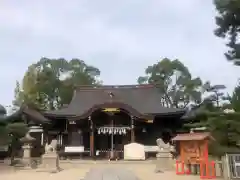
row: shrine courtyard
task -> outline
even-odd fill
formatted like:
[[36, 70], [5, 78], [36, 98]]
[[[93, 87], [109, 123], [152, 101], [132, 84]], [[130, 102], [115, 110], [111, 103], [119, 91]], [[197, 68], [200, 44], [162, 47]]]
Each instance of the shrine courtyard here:
[[58, 173], [54, 173], [44, 172], [33, 170], [12, 170], [5, 168], [0, 167], [0, 179], [9, 180], [24, 180], [28, 179], [39, 180], [45, 179], [43, 180], [79, 180], [84, 179], [85, 174], [92, 168], [119, 168], [123, 169], [124, 168], [132, 171], [135, 175], [139, 177], [140, 180], [150, 180], [148, 179], [155, 180], [163, 179], [180, 180], [198, 180], [201, 178], [198, 176], [180, 175], [176, 175], [174, 171], [168, 171], [161, 173], [154, 173], [155, 165], [151, 162], [146, 161], [144, 162], [111, 162], [105, 161], [96, 163], [90, 162], [85, 162], [81, 163], [77, 162], [69, 162], [61, 163], [61, 166], [64, 170]]

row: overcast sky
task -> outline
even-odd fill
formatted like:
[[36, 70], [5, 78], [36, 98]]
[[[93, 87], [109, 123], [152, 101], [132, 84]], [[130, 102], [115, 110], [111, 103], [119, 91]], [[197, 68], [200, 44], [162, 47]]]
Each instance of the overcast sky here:
[[0, 7], [0, 104], [7, 105], [11, 105], [16, 80], [21, 80], [25, 71], [30, 64], [37, 61], [42, 57], [57, 58], [63, 57], [67, 59], [78, 58], [84, 60], [89, 64], [98, 67], [101, 71], [101, 78], [105, 84], [135, 84], [138, 76], [143, 75], [146, 67], [156, 62], [164, 57], [173, 58], [177, 58], [183, 62], [190, 70], [194, 76], [199, 76], [204, 80], [209, 80], [215, 84], [225, 84], [230, 92], [237, 82], [239, 68], [226, 61], [223, 54], [226, 49], [223, 40], [214, 36], [213, 31], [215, 27], [214, 17], [216, 13], [211, 0], [178, 0], [174, 1], [164, 0], [123, 0], [119, 1], [109, 0], [71, 0], [67, 1], [61, 0], [20, 0], [0, 0]]

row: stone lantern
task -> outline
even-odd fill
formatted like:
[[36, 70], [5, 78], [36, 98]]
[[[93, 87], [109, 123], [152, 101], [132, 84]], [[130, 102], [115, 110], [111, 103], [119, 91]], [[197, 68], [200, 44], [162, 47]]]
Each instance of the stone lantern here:
[[23, 158], [22, 160], [25, 165], [30, 167], [31, 165], [31, 154], [32, 144], [35, 140], [36, 139], [32, 137], [29, 133], [30, 132], [26, 133], [26, 135], [22, 138], [20, 140], [23, 144], [22, 149], [23, 147]]

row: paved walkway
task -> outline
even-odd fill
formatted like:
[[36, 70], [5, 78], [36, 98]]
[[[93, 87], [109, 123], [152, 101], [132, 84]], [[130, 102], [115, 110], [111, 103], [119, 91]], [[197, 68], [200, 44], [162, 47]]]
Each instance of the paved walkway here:
[[62, 163], [61, 166], [64, 170], [60, 172], [55, 174], [51, 174], [46, 172], [37, 172], [33, 170], [29, 170], [11, 171], [1, 171], [0, 169], [0, 179], [9, 180], [57, 180], [78, 180], [83, 179], [85, 175], [91, 168], [95, 168], [99, 167], [104, 168], [124, 168], [132, 171], [142, 180], [158, 180], [162, 179], [171, 180], [200, 180], [200, 176], [181, 176], [177, 176], [174, 172], [154, 173], [155, 165], [148, 163], [143, 163], [139, 162], [140, 163], [96, 163], [98, 164], [90, 163], [86, 164], [72, 163]]

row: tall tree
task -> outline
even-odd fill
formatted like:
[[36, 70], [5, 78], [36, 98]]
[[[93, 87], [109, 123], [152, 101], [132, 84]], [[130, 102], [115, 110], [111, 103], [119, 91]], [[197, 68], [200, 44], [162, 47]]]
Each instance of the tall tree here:
[[219, 37], [228, 39], [228, 43], [227, 46], [229, 47], [229, 51], [225, 53], [227, 59], [233, 61], [235, 65], [240, 65], [240, 60], [239, 62], [240, 56], [240, 45], [239, 41], [240, 25], [240, 1], [238, 0], [214, 0], [214, 3], [216, 8], [218, 12], [218, 14], [216, 18], [217, 29], [215, 31], [215, 35]]
[[142, 84], [147, 83], [153, 84], [157, 86], [163, 95], [162, 100], [162, 105], [169, 107], [175, 107], [177, 108], [182, 107], [186, 107], [190, 103], [201, 103], [201, 90], [202, 82], [199, 77], [193, 78], [187, 67], [182, 63], [178, 60], [172, 60], [165, 58], [154, 65], [148, 67], [145, 71], [146, 76], [142, 76], [138, 78], [138, 83]]
[[225, 85], [210, 85], [212, 84], [208, 81], [203, 85], [203, 89], [207, 92], [210, 93], [206, 98], [205, 96], [205, 100], [207, 100], [211, 101], [211, 102], [216, 104], [217, 107], [220, 107], [220, 101], [224, 100], [226, 99], [226, 95], [225, 97], [223, 90], [227, 89]]
[[100, 71], [95, 67], [88, 65], [83, 61], [78, 59], [73, 59], [69, 61], [62, 59], [54, 59], [42, 58], [37, 63], [30, 65], [27, 71], [24, 76], [21, 86], [21, 88], [19, 88], [20, 85], [17, 83], [15, 99], [14, 104], [18, 104], [25, 103], [31, 106], [41, 109], [56, 109], [60, 107], [64, 104], [68, 104], [72, 97], [73, 89], [75, 85], [88, 85], [97, 84], [100, 82], [96, 79], [100, 75]]
[[20, 145], [21, 144], [19, 140], [25, 135], [28, 130], [28, 129], [27, 125], [22, 122], [21, 121], [20, 119], [16, 120], [17, 119], [9, 119], [9, 121], [2, 121], [1, 118], [2, 116], [6, 116], [6, 114], [5, 113], [1, 113], [0, 116], [0, 146], [2, 146], [9, 147], [8, 151], [10, 151], [11, 155], [11, 164], [13, 164], [15, 155], [16, 155], [17, 149]]
[[232, 96], [229, 97], [230, 104], [229, 109], [231, 109], [235, 111], [236, 112], [240, 112], [240, 84], [238, 84], [235, 88], [233, 92]]
[[[212, 134], [215, 139], [215, 141], [211, 143], [210, 149], [210, 153], [214, 155], [218, 155], [220, 156], [227, 152], [239, 152], [240, 146], [240, 120], [239, 122], [240, 114], [240, 106], [239, 102], [240, 92], [240, 86], [238, 85], [235, 89], [231, 96], [225, 98], [218, 90], [224, 87], [219, 85], [217, 86], [210, 86], [209, 90], [214, 92], [208, 97], [206, 102], [211, 103], [212, 101], [211, 108], [208, 106], [201, 106], [196, 114], [194, 119], [192, 118], [188, 120], [190, 121], [184, 125], [187, 127], [193, 128], [200, 127], [206, 127], [207, 130], [212, 133]], [[224, 103], [222, 102], [228, 100], [228, 102]], [[216, 96], [222, 97], [220, 98], [216, 98]], [[217, 99], [219, 103], [216, 102]], [[202, 104], [205, 105], [207, 104]]]

